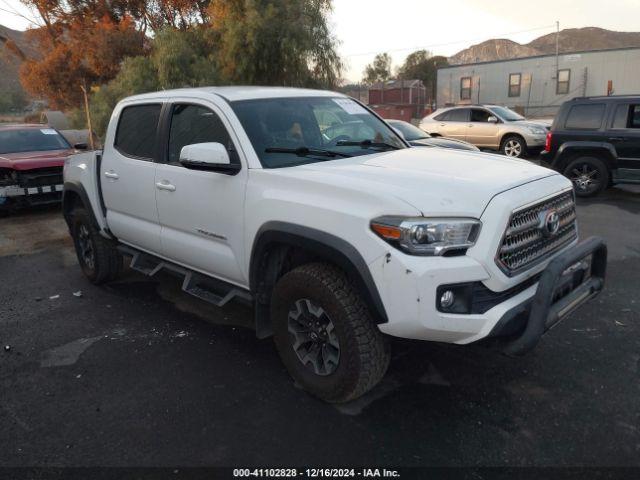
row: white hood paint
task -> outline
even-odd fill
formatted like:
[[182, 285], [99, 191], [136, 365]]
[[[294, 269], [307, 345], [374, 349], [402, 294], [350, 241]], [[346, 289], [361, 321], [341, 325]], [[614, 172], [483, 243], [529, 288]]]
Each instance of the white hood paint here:
[[535, 165], [527, 161], [482, 153], [452, 150], [409, 148], [401, 150], [372, 155], [321, 162], [278, 170], [281, 174], [297, 177], [302, 181], [322, 182], [335, 187], [364, 191], [369, 194], [379, 192], [381, 199], [386, 195], [391, 195], [404, 201], [420, 211], [424, 216], [435, 215], [440, 217], [452, 215], [479, 218], [488, 203], [495, 195], [523, 184], [558, 174], [554, 171]]

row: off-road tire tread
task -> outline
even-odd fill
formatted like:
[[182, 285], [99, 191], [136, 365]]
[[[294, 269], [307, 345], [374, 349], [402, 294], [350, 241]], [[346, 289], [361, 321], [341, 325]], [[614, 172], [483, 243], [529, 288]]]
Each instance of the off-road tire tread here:
[[298, 284], [305, 281], [305, 277], [314, 279], [322, 284], [331, 294], [344, 314], [345, 326], [353, 332], [352, 339], [356, 341], [355, 355], [348, 355], [341, 343], [341, 362], [345, 360], [349, 362], [347, 369], [348, 374], [332, 391], [310, 392], [326, 401], [333, 403], [342, 403], [358, 398], [371, 389], [380, 381], [386, 372], [390, 359], [390, 348], [387, 340], [374, 322], [367, 307], [342, 270], [328, 263], [309, 263], [296, 268], [282, 277], [281, 282], [294, 281]]
[[123, 258], [113, 242], [101, 236], [95, 224], [85, 209], [81, 207], [76, 207], [73, 211], [72, 215], [73, 221], [73, 230], [75, 234], [76, 223], [80, 222], [84, 223], [88, 229], [93, 241], [95, 252], [95, 273], [94, 277], [88, 276], [89, 280], [96, 285], [112, 281], [118, 278], [123, 268]]

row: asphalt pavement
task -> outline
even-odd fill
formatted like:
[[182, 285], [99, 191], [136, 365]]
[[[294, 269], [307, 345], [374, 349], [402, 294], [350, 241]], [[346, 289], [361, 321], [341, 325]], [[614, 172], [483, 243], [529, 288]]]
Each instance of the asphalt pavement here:
[[105, 286], [92, 286], [80, 272], [60, 211], [56, 208], [24, 211], [0, 218], [0, 345], [0, 402], [0, 466], [345, 466], [350, 465], [447, 466], [640, 466], [640, 188], [613, 188], [594, 200], [579, 201], [580, 236], [601, 235], [609, 244], [609, 273], [605, 292], [548, 333], [534, 352], [522, 358], [510, 358], [483, 346], [458, 346], [394, 340], [391, 367], [381, 385], [361, 399], [343, 406], [325, 404], [296, 387], [281, 364], [271, 340], [257, 340], [251, 328], [252, 309], [239, 303], [218, 309], [180, 292], [178, 279], [168, 275], [152, 279], [128, 270], [121, 280]]

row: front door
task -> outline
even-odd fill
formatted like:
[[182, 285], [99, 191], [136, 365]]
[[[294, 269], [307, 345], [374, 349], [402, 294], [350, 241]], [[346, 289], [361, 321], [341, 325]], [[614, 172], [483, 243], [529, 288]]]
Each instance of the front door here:
[[623, 179], [627, 177], [634, 179], [640, 179], [640, 104], [629, 104], [623, 103], [616, 106], [612, 123], [608, 133], [608, 141], [615, 147], [618, 158], [618, 175]]
[[161, 227], [161, 236], [163, 256], [177, 263], [241, 286], [246, 286], [247, 282], [241, 266], [244, 260], [244, 243], [243, 239], [244, 221], [243, 212], [247, 173], [246, 167], [234, 175], [215, 172], [187, 169], [179, 163], [181, 149], [186, 145], [209, 142], [219, 142], [227, 147], [232, 163], [239, 163], [240, 159], [223, 117], [214, 106], [189, 103], [175, 103], [171, 108], [168, 124], [168, 140], [164, 162], [159, 164], [156, 171], [157, 206]]
[[489, 118], [492, 117], [496, 118], [492, 113], [487, 110], [480, 108], [471, 108], [471, 117], [467, 134], [466, 141], [480, 147], [498, 147], [498, 125], [494, 122], [489, 122]]
[[107, 224], [112, 233], [121, 241], [156, 254], [160, 252], [160, 229], [156, 203], [155, 175], [158, 139], [157, 132], [162, 105], [158, 103], [126, 106], [120, 111], [116, 133], [106, 139], [100, 174], [101, 189], [107, 213]]

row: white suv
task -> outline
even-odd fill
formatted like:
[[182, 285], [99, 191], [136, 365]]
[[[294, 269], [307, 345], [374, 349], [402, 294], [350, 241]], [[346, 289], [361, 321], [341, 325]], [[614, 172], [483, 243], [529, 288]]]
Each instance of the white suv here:
[[390, 359], [387, 336], [466, 344], [490, 337], [502, 338], [509, 353], [522, 353], [532, 348], [548, 328], [602, 289], [606, 257], [605, 245], [597, 238], [578, 244], [572, 183], [556, 172], [522, 161], [462, 151], [411, 148], [392, 128], [359, 102], [334, 92], [282, 88], [222, 87], [158, 92], [127, 98], [115, 107], [102, 151], [72, 156], [65, 165], [63, 208], [83, 271], [94, 284], [115, 279], [122, 268], [122, 255], [131, 256], [131, 267], [151, 276], [164, 268], [184, 275], [183, 290], [220, 306], [237, 297], [253, 302], [258, 337], [273, 336], [282, 360], [293, 377], [310, 392], [332, 403], [357, 398], [375, 385], [384, 374]]

